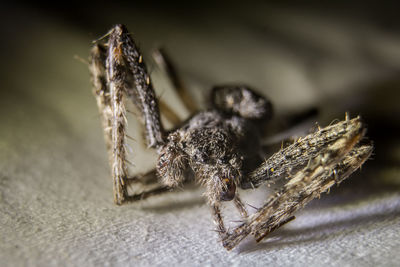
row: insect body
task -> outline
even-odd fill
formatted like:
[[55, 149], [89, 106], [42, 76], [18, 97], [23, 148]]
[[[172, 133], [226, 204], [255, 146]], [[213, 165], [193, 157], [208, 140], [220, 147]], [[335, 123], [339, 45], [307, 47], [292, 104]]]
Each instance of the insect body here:
[[[197, 113], [186, 124], [169, 134], [167, 143], [160, 150], [157, 170], [163, 182], [170, 186], [175, 186], [184, 181], [182, 170], [189, 167], [194, 173], [197, 180], [206, 186], [206, 196], [211, 204], [215, 204], [222, 200], [232, 200], [235, 196], [236, 188], [240, 183], [245, 168], [248, 164], [249, 159], [254, 162], [259, 148], [263, 122], [270, 116], [271, 108], [270, 102], [259, 96], [249, 89], [242, 86], [220, 87], [213, 89], [213, 95], [220, 95], [221, 99], [214, 98], [213, 109]], [[239, 106], [230, 108], [231, 103]], [[246, 117], [239, 114], [244, 113]]]
[[[263, 147], [261, 142], [267, 123], [272, 115], [272, 106], [269, 100], [244, 85], [232, 85], [213, 87], [211, 95], [211, 107], [205, 111], [196, 111], [190, 119], [177, 125], [170, 131], [165, 130], [160, 119], [159, 104], [162, 112], [170, 110], [165, 103], [159, 102], [155, 95], [143, 58], [124, 25], [117, 25], [108, 33], [108, 41], [104, 43], [97, 42], [92, 50], [90, 67], [95, 95], [102, 119], [106, 144], [108, 149], [114, 184], [114, 199], [117, 204], [138, 200], [170, 190], [185, 182], [190, 173], [198, 183], [205, 187], [205, 195], [212, 210], [219, 235], [224, 247], [230, 250], [248, 235], [254, 235], [258, 241], [271, 232], [294, 218], [293, 213], [328, 189], [346, 178], [364, 163], [373, 150], [370, 143], [360, 145], [365, 133], [365, 129], [359, 118], [345, 120], [319, 130], [282, 149], [267, 159], [261, 158]], [[157, 176], [157, 181], [149, 185], [146, 177], [132, 177], [128, 175], [126, 164], [125, 140], [126, 136], [125, 97], [130, 98], [140, 112], [140, 118], [145, 129], [148, 147], [156, 149], [158, 156], [157, 167], [146, 176]], [[246, 207], [238, 195], [238, 188], [251, 189], [283, 177], [290, 178], [282, 188], [268, 199], [266, 203], [253, 214], [248, 216]], [[226, 230], [221, 213], [221, 203], [225, 201], [233, 201], [242, 218], [243, 223], [231, 231]], [[193, 105], [168, 59], [162, 52], [158, 51], [158, 56], [177, 87], [177, 91], [188, 108], [195, 112]], [[142, 188], [141, 192], [132, 195], [128, 194], [128, 185]], [[167, 117], [173, 119], [173, 114], [166, 112]]]

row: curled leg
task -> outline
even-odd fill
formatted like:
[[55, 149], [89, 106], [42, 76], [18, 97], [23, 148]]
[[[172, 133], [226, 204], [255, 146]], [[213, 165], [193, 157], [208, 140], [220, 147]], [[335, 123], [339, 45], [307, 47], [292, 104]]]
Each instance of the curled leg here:
[[124, 99], [126, 94], [132, 99], [141, 113], [141, 118], [146, 130], [146, 137], [148, 146], [154, 148], [160, 148], [164, 142], [164, 132], [161, 124], [157, 100], [151, 82], [141, 55], [126, 29], [123, 25], [116, 25], [109, 33], [109, 39], [107, 44], [96, 44], [92, 50], [90, 68], [92, 76], [94, 91], [102, 118], [102, 123], [112, 171], [114, 190], [114, 201], [118, 204], [122, 204], [125, 200], [127, 196], [127, 187], [126, 182], [128, 177], [126, 163], [127, 163], [125, 147], [126, 127], [126, 113]]
[[319, 130], [304, 137], [299, 139], [291, 145], [284, 148], [279, 151], [266, 160], [256, 169], [252, 172], [248, 174], [246, 178], [242, 181], [241, 186], [244, 189], [255, 188], [266, 182], [277, 180], [283, 177], [287, 177], [291, 174], [305, 167], [311, 158], [315, 157], [320, 153], [322, 149], [334, 143], [350, 133], [359, 131], [362, 129], [362, 125], [360, 117], [349, 120], [345, 120]]
[[370, 155], [372, 150], [372, 146], [361, 146], [350, 153], [357, 156], [357, 161], [348, 157], [334, 167], [338, 174], [334, 175], [332, 169], [326, 166], [318, 165], [318, 164], [313, 167], [308, 167], [299, 173], [287, 184], [283, 190], [278, 192], [261, 208], [249, 218], [249, 222], [241, 225], [228, 234], [226, 239], [223, 241], [223, 245], [229, 250], [234, 247], [249, 234], [253, 234], [257, 241], [261, 240], [267, 235], [287, 222], [293, 219], [293, 213], [321, 194], [327, 191], [337, 182], [335, 178], [340, 177], [340, 180], [344, 180], [353, 172], [362, 165], [362, 164]]
[[151, 81], [141, 54], [126, 28], [124, 25], [117, 25], [111, 30], [109, 40], [108, 67], [110, 75], [110, 85], [120, 83], [121, 87], [124, 85], [125, 91], [132, 100], [141, 113], [146, 132], [146, 136], [148, 147], [155, 148], [159, 148], [164, 142], [164, 132], [160, 118], [158, 104]]
[[254, 214], [249, 217], [249, 220], [236, 228], [231, 232], [226, 234], [226, 237], [223, 242], [224, 247], [229, 250], [236, 246], [243, 239], [250, 234], [254, 236], [258, 242], [267, 235], [287, 222], [292, 219], [294, 213], [313, 199], [323, 193], [329, 190], [329, 188], [345, 179], [365, 162], [371, 154], [373, 149], [372, 145], [355, 146], [361, 139], [364, 132], [361, 126], [358, 130], [350, 131], [345, 134], [339, 139], [322, 150], [317, 156], [310, 160], [306, 167], [299, 171], [287, 182], [283, 188], [277, 192]]

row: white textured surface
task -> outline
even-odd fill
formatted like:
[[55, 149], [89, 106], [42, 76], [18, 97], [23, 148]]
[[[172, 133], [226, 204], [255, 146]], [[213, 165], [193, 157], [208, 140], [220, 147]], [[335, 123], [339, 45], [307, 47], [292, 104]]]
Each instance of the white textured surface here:
[[[393, 132], [384, 140], [376, 140], [377, 154], [374, 161], [369, 161], [363, 170], [327, 195], [313, 202], [290, 223], [259, 244], [249, 240], [228, 254], [217, 241], [209, 210], [202, 199], [200, 191], [187, 191], [165, 195], [145, 202], [117, 207], [112, 202], [112, 186], [95, 102], [91, 95], [88, 72], [85, 65], [73, 59], [74, 55], [86, 57], [92, 39], [109, 29], [102, 29], [91, 37], [88, 33], [95, 30], [68, 25], [48, 11], [11, 7], [2, 11], [3, 25], [13, 25], [13, 30], [3, 26], [3, 65], [1, 76], [0, 121], [0, 266], [34, 266], [169, 265], [234, 265], [357, 266], [398, 266], [400, 245], [400, 143]], [[270, 96], [279, 111], [316, 105], [321, 108], [326, 123], [350, 109], [355, 113], [362, 113], [366, 119], [371, 116], [371, 127], [380, 124], [375, 121], [393, 121], [394, 130], [398, 130], [398, 115], [399, 83], [395, 75], [400, 69], [400, 38], [370, 24], [295, 10], [270, 10], [268, 19], [260, 12], [244, 8], [231, 15], [209, 12], [193, 18], [168, 16], [162, 12], [128, 11], [121, 8], [100, 24], [109, 26], [118, 22], [127, 23], [147, 53], [156, 44], [165, 44], [185, 78], [200, 97], [206, 93], [199, 90], [216, 83], [240, 81], [248, 83]], [[153, 152], [138, 152], [140, 148], [133, 143], [136, 171], [150, 168], [154, 161]], [[388, 81], [389, 87], [374, 87], [377, 81]], [[254, 203], [263, 194], [249, 196], [249, 202]], [[170, 96], [166, 87], [159, 92], [166, 98]], [[155, 83], [162, 87], [162, 78], [155, 76]], [[379, 138], [380, 129], [370, 129]], [[92, 19], [100, 20], [101, 15], [92, 15]]]

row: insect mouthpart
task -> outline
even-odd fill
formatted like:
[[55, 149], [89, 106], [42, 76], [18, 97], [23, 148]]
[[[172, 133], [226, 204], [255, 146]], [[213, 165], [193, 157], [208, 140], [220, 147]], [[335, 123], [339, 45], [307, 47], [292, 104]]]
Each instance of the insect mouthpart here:
[[223, 201], [228, 201], [232, 200], [235, 196], [236, 190], [236, 186], [233, 180], [234, 179], [224, 178], [223, 177], [222, 181], [224, 184], [223, 190], [220, 195], [220, 200]]

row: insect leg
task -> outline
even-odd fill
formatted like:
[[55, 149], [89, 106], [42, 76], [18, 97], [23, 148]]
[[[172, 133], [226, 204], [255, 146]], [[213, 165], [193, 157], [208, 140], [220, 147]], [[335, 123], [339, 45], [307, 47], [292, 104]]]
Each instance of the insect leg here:
[[182, 122], [181, 118], [177, 115], [173, 109], [165, 102], [160, 99], [159, 103], [160, 109], [161, 114], [165, 116], [167, 120], [171, 123], [173, 127], [175, 127], [179, 126]]
[[[125, 202], [132, 202], [142, 200], [147, 198], [151, 196], [158, 195], [166, 192], [170, 192], [171, 188], [167, 186], [163, 185], [158, 182], [156, 168], [144, 174], [140, 174], [133, 177], [129, 177], [126, 181], [127, 190], [128, 192], [125, 198]], [[134, 192], [130, 192], [131, 189]]]
[[244, 189], [249, 189], [258, 187], [261, 184], [269, 181], [272, 182], [283, 177], [288, 177], [290, 174], [302, 169], [308, 164], [309, 160], [317, 156], [321, 151], [323, 149], [337, 141], [343, 137], [352, 133], [360, 131], [362, 128], [361, 117], [357, 117], [353, 119], [341, 121], [335, 124], [326, 127], [297, 140], [297, 141], [277, 152], [267, 159], [257, 168], [246, 176], [241, 183], [241, 187]]
[[[117, 25], [110, 31], [109, 44], [109, 55], [108, 66], [110, 77], [110, 84], [117, 84], [124, 87], [127, 94], [132, 100], [141, 113], [142, 120], [144, 124], [146, 132], [146, 136], [148, 147], [155, 148], [159, 148], [164, 142], [164, 131], [161, 123], [158, 104], [151, 81], [141, 54], [126, 28], [124, 25]], [[126, 70], [121, 72], [121, 68]]]
[[277, 192], [254, 214], [249, 217], [249, 220], [236, 228], [223, 240], [224, 247], [230, 250], [248, 235], [251, 234], [259, 241], [263, 239], [266, 235], [273, 231], [292, 219], [294, 213], [313, 199], [326, 191], [335, 184], [345, 179], [365, 162], [371, 154], [373, 149], [372, 145], [365, 145], [354, 147], [362, 137], [363, 133], [361, 130], [357, 132], [352, 132], [344, 136], [323, 150], [317, 157], [313, 158], [305, 168], [299, 171], [287, 182], [283, 188]]
[[174, 88], [185, 106], [189, 111], [192, 115], [198, 111], [198, 106], [190, 94], [187, 88], [184, 84], [182, 80], [179, 76], [177, 71], [169, 57], [165, 51], [165, 50], [160, 48], [153, 52], [153, 57], [156, 62], [167, 74], [172, 83]]
[[101, 118], [101, 121], [104, 133], [104, 137], [110, 161], [110, 166], [112, 161], [112, 133], [111, 135], [112, 127], [112, 109], [111, 102], [110, 93], [109, 89], [107, 85], [107, 78], [105, 69], [106, 53], [106, 47], [102, 44], [97, 44], [92, 47], [89, 63], [89, 69], [91, 73], [92, 83], [93, 89], [93, 93], [96, 99], [97, 104]]
[[[109, 91], [109, 95], [104, 92], [105, 97], [98, 97], [98, 103], [107, 102], [107, 112], [103, 117], [103, 127], [105, 124], [106, 142], [108, 148], [111, 165], [114, 184], [114, 201], [118, 204], [122, 204], [125, 200], [127, 196], [127, 175], [125, 143], [126, 131], [126, 113], [124, 101], [124, 95], [128, 94], [132, 99], [141, 113], [142, 120], [145, 126], [147, 143], [149, 147], [158, 148], [164, 143], [163, 136], [164, 134], [159, 115], [157, 100], [142, 58], [127, 30], [123, 25], [117, 25], [108, 33], [109, 37], [107, 46], [97, 45], [93, 48], [91, 69], [94, 77], [93, 82], [96, 91], [105, 92]], [[103, 76], [104, 70], [106, 74], [106, 80]], [[112, 130], [110, 135], [109, 129], [111, 125]], [[105, 48], [109, 49], [106, 53]], [[104, 59], [105, 61], [105, 71], [104, 68]]]
[[227, 237], [226, 234], [227, 233], [223, 220], [220, 207], [220, 203], [215, 203], [212, 205], [212, 209], [213, 217], [214, 221], [217, 227], [217, 231], [221, 239], [223, 240]]
[[238, 193], [236, 193], [234, 200], [235, 207], [236, 207], [240, 214], [243, 219], [246, 219], [248, 216], [247, 210], [246, 210], [245, 206], [241, 200], [238, 195]]
[[[123, 202], [126, 194], [126, 188], [123, 183], [127, 175], [126, 162], [125, 164], [126, 155], [124, 146], [125, 132], [125, 108], [122, 97], [124, 88], [123, 79], [123, 74], [112, 57], [115, 54], [107, 54], [106, 46], [102, 44], [97, 44], [92, 48], [90, 60], [90, 69], [92, 76], [93, 92], [95, 96], [101, 117], [105, 141], [108, 152], [109, 160], [112, 171], [114, 194], [114, 199], [115, 203], [120, 204]], [[110, 82], [108, 87], [106, 82]]]

